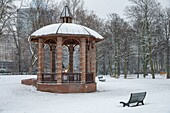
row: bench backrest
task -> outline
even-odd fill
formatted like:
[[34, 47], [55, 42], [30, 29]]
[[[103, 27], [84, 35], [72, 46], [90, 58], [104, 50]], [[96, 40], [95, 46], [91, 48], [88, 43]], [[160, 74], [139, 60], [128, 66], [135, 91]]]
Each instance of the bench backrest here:
[[128, 103], [140, 102], [143, 101], [146, 95], [146, 92], [142, 92], [138, 93], [131, 93], [131, 95]]
[[103, 79], [103, 76], [99, 76], [98, 79]]

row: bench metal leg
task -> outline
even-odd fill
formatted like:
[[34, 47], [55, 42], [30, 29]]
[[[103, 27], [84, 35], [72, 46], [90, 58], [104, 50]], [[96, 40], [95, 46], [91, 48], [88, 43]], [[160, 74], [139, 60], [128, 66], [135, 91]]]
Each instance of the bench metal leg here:
[[124, 108], [126, 106], [130, 107], [129, 104], [130, 103], [120, 102], [121, 105], [122, 103]]
[[139, 104], [140, 102], [143, 106], [144, 104], [144, 102], [142, 101], [138, 102], [137, 102], [136, 106], [140, 105]]

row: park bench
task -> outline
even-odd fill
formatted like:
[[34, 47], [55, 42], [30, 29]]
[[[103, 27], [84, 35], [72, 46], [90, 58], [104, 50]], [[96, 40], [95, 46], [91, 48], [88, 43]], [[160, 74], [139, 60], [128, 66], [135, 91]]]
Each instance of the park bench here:
[[104, 82], [105, 82], [105, 78], [102, 76], [100, 76], [98, 77], [99, 81]]
[[129, 101], [127, 103], [123, 102], [120, 102], [121, 105], [122, 103], [124, 108], [126, 106], [130, 107], [130, 104], [133, 103], [137, 103], [136, 106], [138, 106], [140, 102], [143, 106], [144, 104], [144, 102], [143, 101], [146, 95], [146, 92], [141, 92], [139, 93], [131, 93]]

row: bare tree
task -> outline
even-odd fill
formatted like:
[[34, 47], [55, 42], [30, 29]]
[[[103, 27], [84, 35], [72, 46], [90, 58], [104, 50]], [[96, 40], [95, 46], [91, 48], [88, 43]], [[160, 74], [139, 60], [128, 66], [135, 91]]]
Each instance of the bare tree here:
[[121, 59], [123, 63], [123, 66], [124, 78], [127, 78], [128, 73], [129, 69], [130, 58], [133, 54], [132, 47], [134, 46], [133, 41], [134, 43], [134, 37], [133, 39], [134, 35], [134, 31], [130, 25], [126, 22], [124, 22], [121, 29], [122, 33], [121, 34], [121, 39], [122, 43], [121, 48]]
[[133, 21], [134, 22], [138, 20], [140, 17], [140, 23], [142, 24], [141, 28], [142, 34], [141, 33], [142, 39], [142, 44], [141, 44], [143, 52], [143, 68], [144, 78], [147, 74], [148, 67], [150, 67], [151, 72], [153, 80], [155, 78], [153, 60], [153, 53], [154, 49], [153, 44], [154, 46], [153, 42], [154, 38], [153, 37], [153, 27], [157, 17], [158, 17], [158, 13], [156, 12], [160, 12], [160, 4], [158, 3], [154, 0], [128, 0], [134, 4], [134, 5], [128, 7], [127, 9], [127, 13], [128, 17], [130, 17]]
[[111, 44], [114, 48], [114, 55], [112, 52], [114, 59], [113, 57], [114, 61], [114, 77], [118, 77], [120, 76], [121, 66], [121, 61], [120, 63], [121, 59], [121, 35], [122, 31], [121, 33], [122, 26], [124, 22], [123, 19], [120, 18], [119, 15], [118, 15], [114, 13], [109, 15], [109, 19], [106, 23], [106, 28], [108, 33], [109, 31], [110, 35], [110, 39], [111, 38], [113, 39], [109, 42], [113, 44]]
[[163, 21], [163, 31], [165, 32], [163, 32], [165, 39], [165, 43], [162, 44], [167, 46], [165, 46], [166, 50], [166, 65], [167, 76], [168, 80], [170, 77], [170, 72], [169, 67], [170, 69], [170, 63], [169, 65], [170, 61], [170, 58], [169, 60], [170, 56], [170, 47], [169, 43], [170, 37], [170, 8], [169, 8], [165, 10], [164, 13], [162, 23]]
[[15, 10], [15, 6], [12, 4], [12, 0], [1, 0], [0, 3], [0, 37], [5, 34], [8, 34], [8, 28], [9, 24], [8, 23], [10, 19], [11, 19], [14, 14]]

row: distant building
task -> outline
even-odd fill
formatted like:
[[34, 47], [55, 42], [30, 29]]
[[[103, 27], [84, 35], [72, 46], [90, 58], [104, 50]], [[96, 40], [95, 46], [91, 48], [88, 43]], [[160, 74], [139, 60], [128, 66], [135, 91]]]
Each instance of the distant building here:
[[54, 21], [56, 17], [54, 15], [54, 11], [51, 9], [43, 9], [43, 7], [40, 7], [42, 8], [38, 10], [34, 7], [29, 7], [31, 8], [21, 8], [17, 10], [17, 30], [19, 37], [29, 38], [27, 37], [30, 36], [31, 33], [40, 28], [43, 26], [50, 24]]
[[[6, 35], [1, 36], [0, 39], [0, 72], [9, 71], [18, 71], [18, 66], [21, 62], [21, 71], [28, 71], [29, 59], [30, 61], [29, 56], [31, 56], [28, 48], [29, 44], [27, 43], [28, 39], [28, 38], [32, 32], [33, 32], [41, 27], [50, 23], [52, 23], [53, 19], [55, 19], [54, 12], [53, 10], [49, 9], [50, 10], [44, 8], [46, 8], [45, 0], [32, 0], [31, 5], [31, 7], [22, 7], [18, 9], [16, 14], [13, 14], [17, 17], [14, 20], [10, 21], [13, 25], [15, 30], [16, 30], [15, 34], [19, 41], [20, 39], [21, 52], [21, 58], [19, 62], [16, 45], [17, 42], [15, 42], [13, 34], [8, 33], [10, 32], [5, 33]], [[39, 4], [41, 4], [41, 10], [36, 10], [36, 6]], [[40, 20], [37, 19], [42, 19]], [[37, 24], [38, 22], [38, 26]]]
[[5, 37], [1, 37], [0, 40], [0, 72], [8, 71], [12, 71], [12, 64], [14, 60], [15, 48], [14, 42], [13, 38], [8, 36], [3, 36]]

